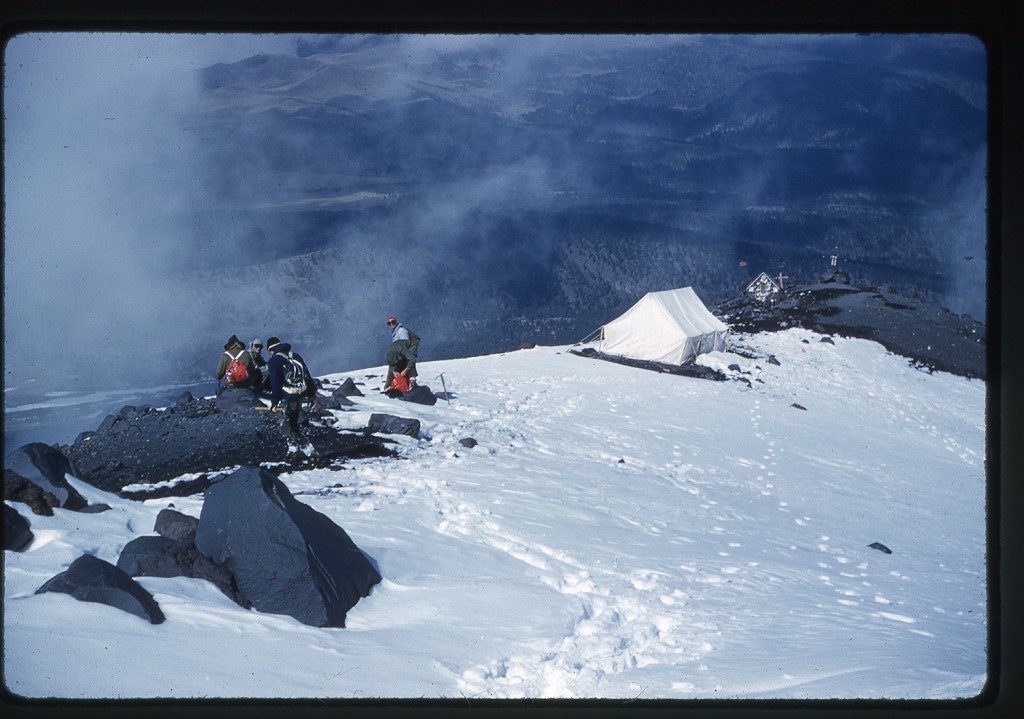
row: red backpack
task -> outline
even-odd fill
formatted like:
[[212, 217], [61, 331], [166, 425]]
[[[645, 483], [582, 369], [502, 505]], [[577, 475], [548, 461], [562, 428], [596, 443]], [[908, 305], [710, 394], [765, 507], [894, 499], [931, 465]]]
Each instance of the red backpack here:
[[399, 374], [395, 374], [390, 389], [400, 391], [404, 393], [410, 391], [410, 385], [406, 376]]
[[[240, 359], [243, 350], [236, 356], [232, 357], [225, 375], [228, 382], [235, 385], [240, 385], [246, 383], [249, 379], [249, 373], [247, 367]], [[230, 358], [230, 353], [227, 353]]]

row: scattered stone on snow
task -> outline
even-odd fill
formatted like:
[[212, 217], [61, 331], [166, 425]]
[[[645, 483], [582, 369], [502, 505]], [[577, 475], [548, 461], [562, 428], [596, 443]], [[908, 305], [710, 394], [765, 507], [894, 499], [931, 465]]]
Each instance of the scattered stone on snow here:
[[466, 437], [459, 440], [459, 444], [467, 448], [472, 448], [477, 446], [478, 442], [474, 438], [470, 437]]
[[15, 509], [5, 503], [4, 508], [3, 527], [4, 551], [23, 551], [30, 545], [34, 537], [31, 531], [29, 521]]
[[401, 397], [402, 400], [425, 405], [433, 405], [437, 403], [437, 398], [428, 386], [424, 385], [417, 385], [417, 386], [402, 394]]
[[415, 438], [419, 437], [421, 425], [419, 420], [398, 417], [393, 415], [380, 413], [373, 413], [370, 417], [367, 428], [373, 432], [378, 432], [386, 434], [404, 434]]
[[360, 396], [364, 396], [363, 392], [356, 386], [354, 381], [350, 378], [346, 378], [339, 387], [334, 390], [332, 394], [336, 397]]
[[199, 522], [196, 518], [173, 509], [165, 508], [158, 513], [155, 523], [154, 529], [160, 536], [177, 541], [192, 542], [195, 538]]
[[72, 562], [68, 569], [46, 581], [35, 593], [58, 592], [68, 594], [79, 600], [109, 605], [140, 617], [154, 624], [161, 624], [165, 618], [153, 596], [121, 569], [92, 555], [85, 554]]

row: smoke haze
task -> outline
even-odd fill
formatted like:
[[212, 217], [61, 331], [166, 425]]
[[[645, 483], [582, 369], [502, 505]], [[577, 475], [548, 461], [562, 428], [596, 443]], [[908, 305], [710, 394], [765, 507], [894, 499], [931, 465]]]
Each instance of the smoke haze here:
[[[736, 290], [746, 278], [737, 261], [805, 256], [838, 246], [853, 259], [899, 241], [929, 265], [949, 267], [949, 280], [925, 277], [953, 310], [984, 317], [985, 237], [985, 149], [933, 148], [948, 169], [943, 177], [910, 167], [892, 185], [944, 203], [913, 210], [918, 227], [865, 238], [860, 219], [890, 212], [855, 184], [878, 172], [880, 151], [850, 142], [842, 167], [830, 167], [846, 224], [817, 225], [775, 245], [740, 240], [769, 230], [785, 238], [791, 226], [772, 218], [775, 207], [792, 206], [791, 215], [814, 216], [808, 189], [817, 181], [775, 161], [780, 152], [799, 170], [818, 157], [779, 131], [809, 120], [780, 116], [769, 90], [784, 98], [791, 66], [811, 76], [826, 58], [842, 71], [856, 51], [909, 63], [916, 40], [734, 37], [713, 42], [696, 36], [282, 36], [41, 33], [13, 37], [5, 48], [5, 384], [51, 374], [54, 354], [65, 356], [56, 389], [194, 380], [212, 375], [223, 342], [234, 332], [245, 341], [274, 334], [297, 344], [315, 374], [383, 363], [384, 317], [395, 313], [419, 333], [434, 356], [504, 350], [517, 333], [538, 342], [575, 341], [648, 290], [693, 284], [707, 301]], [[934, 96], [964, 117], [968, 135], [984, 125], [984, 73], [972, 69], [983, 89], [974, 107], [949, 93]], [[976, 63], [976, 41], [947, 39], [952, 63]], [[864, 116], [907, 114], [902, 93]], [[778, 65], [778, 89], [744, 77]], [[837, 144], [853, 131], [823, 110]], [[958, 97], [978, 97], [974, 86], [956, 86]], [[744, 142], [774, 148], [756, 156]]]
[[4, 320], [5, 383], [52, 375], [56, 356], [64, 357], [54, 384], [61, 389], [84, 388], [123, 381], [136, 356], [170, 379], [174, 355], [194, 342], [197, 327], [210, 320], [204, 311], [190, 302], [188, 288], [181, 283], [180, 257], [187, 256], [189, 216], [200, 199], [195, 189], [196, 147], [181, 121], [198, 98], [197, 69], [220, 59], [240, 59], [261, 51], [281, 50], [292, 43], [264, 37], [55, 33], [14, 36], [5, 47], [4, 112], [5, 131]]

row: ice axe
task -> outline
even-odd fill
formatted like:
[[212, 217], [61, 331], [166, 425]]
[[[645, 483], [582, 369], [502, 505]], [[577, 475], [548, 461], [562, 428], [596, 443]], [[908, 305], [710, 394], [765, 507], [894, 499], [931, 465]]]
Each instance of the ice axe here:
[[450, 401], [444, 378], [443, 373], [442, 373], [437, 376], [441, 379], [446, 401], [450, 406]]

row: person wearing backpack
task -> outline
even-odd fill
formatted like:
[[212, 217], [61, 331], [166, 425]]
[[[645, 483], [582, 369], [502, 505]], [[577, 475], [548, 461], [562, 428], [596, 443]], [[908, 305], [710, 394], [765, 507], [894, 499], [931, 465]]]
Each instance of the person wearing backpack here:
[[410, 387], [415, 386], [417, 377], [416, 364], [420, 339], [416, 334], [401, 324], [395, 316], [388, 316], [387, 321], [392, 340], [386, 352], [386, 360], [389, 367], [383, 391], [387, 392], [391, 387], [395, 374], [393, 367], [400, 361], [405, 361], [406, 367], [401, 372], [409, 381]]
[[224, 345], [224, 351], [221, 355], [216, 374], [218, 385], [217, 392], [219, 396], [221, 389], [221, 380], [225, 381], [224, 389], [229, 389], [258, 387], [260, 374], [253, 361], [252, 357], [242, 341], [233, 334]]
[[290, 344], [281, 342], [277, 337], [270, 337], [267, 342], [267, 349], [270, 355], [267, 363], [272, 409], [281, 407], [285, 414], [285, 423], [289, 440], [296, 441], [302, 440], [298, 425], [301, 404], [308, 391], [310, 376], [309, 370], [301, 356], [292, 351]]

